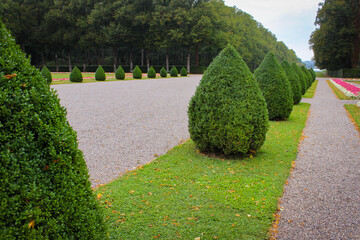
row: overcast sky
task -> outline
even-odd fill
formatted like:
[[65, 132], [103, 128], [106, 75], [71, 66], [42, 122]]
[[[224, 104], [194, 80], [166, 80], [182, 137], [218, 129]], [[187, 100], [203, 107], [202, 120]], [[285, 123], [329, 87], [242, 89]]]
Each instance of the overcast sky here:
[[309, 48], [308, 42], [310, 35], [315, 29], [314, 24], [318, 7], [318, 3], [324, 1], [316, 0], [225, 0], [225, 4], [229, 6], [235, 6], [240, 9], [253, 16], [255, 20], [261, 23], [266, 28], [276, 35], [278, 41], [283, 41], [289, 48], [294, 50], [298, 56], [304, 61], [313, 59], [313, 52]]

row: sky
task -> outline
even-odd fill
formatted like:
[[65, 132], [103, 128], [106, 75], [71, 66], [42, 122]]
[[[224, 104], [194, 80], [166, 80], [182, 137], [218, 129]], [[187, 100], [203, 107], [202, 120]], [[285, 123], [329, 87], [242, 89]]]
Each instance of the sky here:
[[315, 25], [314, 24], [318, 8], [318, 3], [324, 1], [316, 0], [225, 0], [225, 5], [231, 6], [235, 6], [249, 14], [257, 21], [261, 23], [264, 27], [271, 31], [277, 37], [278, 41], [283, 41], [289, 49], [293, 49], [296, 53], [296, 55], [304, 61], [312, 60], [313, 56], [313, 52], [309, 48], [308, 42], [311, 34], [315, 29]]

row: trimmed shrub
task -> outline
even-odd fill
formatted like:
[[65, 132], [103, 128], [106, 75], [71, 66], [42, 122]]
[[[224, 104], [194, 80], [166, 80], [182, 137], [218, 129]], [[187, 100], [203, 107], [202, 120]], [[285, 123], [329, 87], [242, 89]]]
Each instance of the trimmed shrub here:
[[97, 69], [95, 73], [95, 80], [98, 81], [105, 81], [106, 79], [106, 75], [104, 70], [101, 65], [100, 65]]
[[83, 81], [83, 77], [81, 71], [75, 66], [70, 74], [70, 81], [73, 82], [81, 82]]
[[151, 66], [149, 69], [147, 74], [148, 78], [156, 78], [156, 73], [155, 69]]
[[311, 79], [310, 79], [311, 77], [308, 71], [305, 66], [301, 66], [301, 70], [304, 76], [306, 85], [306, 90], [310, 88], [311, 84]]
[[256, 70], [254, 74], [255, 78], [259, 84], [267, 103], [267, 107], [269, 114], [269, 120], [283, 120], [287, 119], [290, 115], [293, 108], [293, 98], [292, 89], [289, 81], [287, 78], [285, 73], [280, 64], [277, 60], [275, 54], [270, 52], [266, 55], [264, 59], [260, 65]]
[[115, 74], [116, 79], [120, 80], [124, 80], [125, 78], [125, 72], [121, 66], [119, 66], [116, 71]]
[[311, 67], [310, 72], [312, 76], [312, 81], [313, 83], [316, 79], [316, 74], [313, 68], [312, 69]]
[[200, 151], [224, 154], [230, 155], [235, 154], [245, 154], [258, 151], [265, 141], [266, 133], [268, 129], [268, 115], [266, 107], [266, 103], [258, 84], [254, 79], [253, 75], [234, 47], [229, 45], [219, 53], [206, 70], [196, 90], [195, 94], [191, 99], [188, 110], [190, 136]]
[[142, 77], [142, 72], [138, 65], [137, 64], [133, 71], [133, 78], [136, 79], [141, 79]]
[[284, 60], [281, 64], [282, 67], [291, 85], [292, 89], [293, 96], [293, 100], [294, 104], [299, 104], [302, 98], [302, 94], [300, 82], [297, 75], [294, 71], [290, 64], [286, 61]]
[[52, 76], [50, 71], [49, 70], [46, 66], [44, 66], [41, 71], [41, 75], [45, 78], [49, 85], [50, 83], [51, 85], [52, 80]]
[[167, 76], [167, 72], [165, 68], [166, 67], [162, 67], [160, 71], [160, 75], [161, 77], [166, 78]]
[[302, 72], [300, 68], [296, 63], [292, 63], [292, 67], [294, 71], [297, 75], [301, 86], [301, 91], [302, 95], [304, 95], [307, 89], [306, 87], [307, 87], [306, 81]]
[[183, 76], [187, 76], [188, 73], [185, 67], [182, 67], [180, 71], [180, 75]]
[[170, 71], [170, 76], [173, 77], [178, 77], [178, 71], [176, 67], [174, 66], [173, 66]]
[[79, 149], [76, 133], [69, 124], [66, 118], [66, 110], [61, 105], [56, 93], [47, 84], [38, 70], [30, 65], [30, 61], [21, 50], [0, 20], [0, 156], [0, 180], [1, 184], [0, 193], [0, 239], [106, 239], [106, 230], [102, 210], [92, 191], [87, 168], [82, 153]]

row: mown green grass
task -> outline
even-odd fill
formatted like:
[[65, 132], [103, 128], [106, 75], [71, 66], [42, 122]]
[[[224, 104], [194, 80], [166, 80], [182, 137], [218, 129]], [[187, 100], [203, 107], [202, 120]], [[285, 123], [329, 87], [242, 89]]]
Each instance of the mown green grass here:
[[348, 112], [350, 116], [349, 116], [354, 124], [356, 128], [359, 132], [360, 134], [360, 108], [354, 104], [345, 104], [344, 106], [347, 111]]
[[326, 71], [323, 71], [319, 72], [314, 72], [316, 73], [316, 77], [328, 77], [328, 74], [327, 76]]
[[289, 175], [292, 164], [296, 157], [300, 137], [306, 121], [310, 104], [301, 103], [295, 106], [290, 118], [286, 121], [272, 121], [265, 143], [259, 152], [254, 157], [250, 156], [246, 158], [217, 158], [204, 155], [198, 152], [191, 140], [180, 145], [148, 164], [125, 174], [118, 179], [95, 190], [96, 194], [106, 213], [105, 220], [109, 226], [110, 239], [194, 239], [199, 237], [203, 239], [265, 239], [272, 224], [278, 203], [278, 199], [282, 196], [284, 184]]
[[353, 99], [347, 96], [340, 90], [329, 80], [327, 80], [327, 82], [330, 87], [334, 93], [338, 98], [338, 99], [343, 100], [353, 100]]
[[317, 86], [318, 84], [318, 80], [315, 80], [312, 84], [311, 86], [304, 95], [303, 98], [313, 98], [316, 91]]

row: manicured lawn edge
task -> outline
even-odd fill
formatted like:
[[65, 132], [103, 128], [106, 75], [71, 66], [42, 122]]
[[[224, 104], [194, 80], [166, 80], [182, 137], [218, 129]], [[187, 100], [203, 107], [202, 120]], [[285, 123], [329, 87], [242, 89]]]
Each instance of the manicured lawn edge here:
[[303, 98], [313, 98], [315, 94], [318, 83], [318, 80], [315, 80], [312, 84], [311, 86], [304, 95]]
[[359, 133], [360, 135], [360, 109], [357, 105], [353, 104], [345, 104], [344, 107], [346, 110], [350, 119], [353, 123], [355, 127]]
[[106, 212], [105, 220], [109, 226], [110, 239], [194, 239], [198, 238], [205, 239], [266, 239], [270, 235], [269, 231], [273, 223], [279, 200], [283, 193], [283, 187], [290, 173], [292, 163], [296, 158], [299, 140], [306, 122], [310, 104], [303, 103], [295, 106], [293, 112], [287, 121], [270, 121], [270, 129], [265, 143], [262, 148], [256, 155], [245, 158], [216, 158], [207, 156], [198, 152], [191, 140], [180, 145], [148, 164], [125, 174], [118, 179], [95, 190], [96, 196]]
[[352, 98], [348, 97], [340, 90], [333, 84], [332, 84], [330, 80], [326, 80], [328, 84], [332, 90], [335, 95], [336, 95], [338, 99], [343, 100], [353, 100]]

